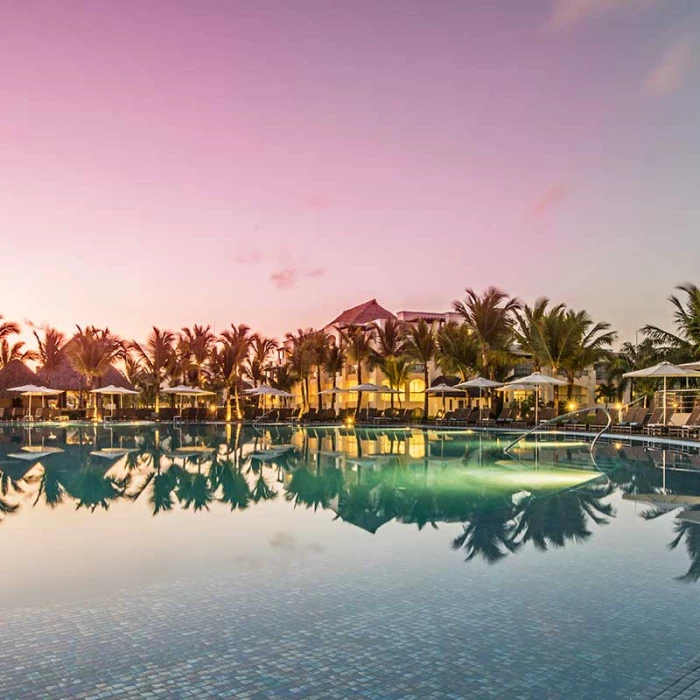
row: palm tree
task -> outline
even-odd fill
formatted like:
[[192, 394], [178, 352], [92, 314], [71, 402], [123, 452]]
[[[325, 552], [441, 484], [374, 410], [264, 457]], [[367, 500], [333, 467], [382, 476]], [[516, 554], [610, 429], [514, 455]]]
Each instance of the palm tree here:
[[32, 350], [24, 350], [25, 344], [23, 341], [17, 341], [11, 345], [6, 338], [0, 341], [0, 369], [5, 367], [11, 362], [17, 360], [22, 362], [39, 360], [39, 354]]
[[266, 372], [269, 370], [268, 362], [270, 355], [278, 348], [276, 340], [264, 336], [256, 332], [252, 337], [250, 349], [251, 353], [246, 365], [245, 372], [248, 377], [253, 381], [253, 385], [257, 387], [264, 381]]
[[36, 330], [33, 331], [38, 347], [38, 362], [40, 366], [50, 380], [51, 374], [59, 364], [62, 357], [62, 350], [65, 343], [65, 335], [53, 327], [46, 327], [43, 329], [44, 335], [43, 339], [37, 334]]
[[479, 361], [479, 352], [470, 328], [465, 324], [459, 324], [455, 322], [449, 322], [439, 328], [436, 335], [437, 348], [436, 357], [437, 364], [445, 375], [457, 374], [464, 380], [474, 373]]
[[[375, 336], [374, 328], [356, 325], [339, 328], [347, 348], [347, 358], [357, 366], [357, 381], [358, 385], [363, 384], [362, 375], [362, 369], [363, 363], [369, 366], [372, 362], [373, 341]], [[356, 415], [358, 415], [361, 407], [362, 396], [362, 392], [358, 392]]]
[[93, 388], [93, 383], [104, 375], [113, 365], [115, 361], [124, 357], [125, 353], [124, 343], [107, 329], [98, 329], [93, 326], [89, 326], [83, 329], [78, 326], [77, 331], [67, 349], [67, 355], [72, 368], [85, 378], [88, 392]]
[[584, 371], [598, 363], [608, 356], [611, 347], [617, 336], [615, 332], [610, 330], [611, 326], [606, 322], [600, 322], [594, 323], [587, 311], [583, 310], [577, 312], [569, 311], [569, 321], [576, 329], [577, 342], [574, 351], [563, 364], [567, 379], [567, 399], [571, 400], [576, 373]]
[[[410, 368], [409, 361], [406, 356], [396, 356], [390, 355], [380, 361], [380, 366], [389, 383], [390, 388], [399, 390], [406, 385], [410, 377]], [[390, 394], [391, 408], [394, 408], [394, 401], [395, 393]]]
[[[429, 387], [430, 378], [429, 373], [429, 363], [435, 358], [437, 351], [437, 347], [436, 337], [432, 325], [428, 323], [425, 319], [421, 318], [417, 323], [410, 324], [407, 330], [406, 351], [407, 355], [423, 365], [425, 390]], [[428, 394], [424, 393], [424, 418], [428, 418]]]
[[[372, 327], [375, 335], [375, 346], [371, 351], [372, 364], [378, 366], [389, 382], [390, 388], [399, 389], [407, 382], [409, 374], [408, 363], [405, 356], [406, 344], [406, 328], [404, 323], [396, 319], [389, 318], [383, 323], [373, 323]], [[395, 395], [392, 393], [390, 397], [392, 409], [393, 408]]]
[[130, 344], [129, 348], [135, 355], [149, 377], [155, 392], [155, 410], [158, 414], [160, 407], [160, 394], [161, 384], [175, 363], [175, 335], [170, 331], [166, 330], [162, 331], [154, 326], [144, 347], [135, 341]]
[[[332, 388], [335, 389], [337, 385], [337, 376], [342, 370], [345, 364], [346, 358], [346, 347], [341, 335], [340, 341], [331, 343], [327, 350], [323, 365], [323, 369], [332, 381]], [[331, 408], [335, 409], [335, 394], [331, 394]]]
[[316, 330], [311, 332], [308, 338], [309, 347], [311, 352], [316, 373], [317, 395], [317, 407], [319, 411], [322, 409], [322, 398], [321, 394], [322, 388], [322, 374], [331, 344], [333, 337], [322, 330]]
[[306, 411], [309, 407], [309, 375], [314, 364], [315, 360], [314, 348], [309, 339], [313, 332], [311, 329], [302, 330], [298, 328], [296, 334], [292, 333], [286, 333], [286, 347], [288, 360], [294, 375], [300, 384], [302, 397], [302, 409]]
[[495, 287], [489, 287], [482, 296], [470, 288], [466, 288], [466, 301], [454, 301], [453, 307], [457, 313], [461, 315], [473, 334], [479, 350], [481, 370], [492, 379], [496, 379], [497, 365], [499, 364], [498, 353], [506, 353], [513, 338], [514, 314], [522, 306], [518, 298], [511, 298], [503, 291]]
[[182, 328], [178, 344], [180, 351], [184, 369], [186, 374], [189, 367], [193, 366], [195, 373], [195, 380], [196, 386], [201, 388], [202, 382], [202, 374], [210, 355], [211, 350], [214, 344], [216, 339], [209, 325], [205, 326], [195, 324], [191, 329], [186, 327]]
[[232, 324], [230, 330], [223, 331], [220, 337], [220, 346], [212, 357], [212, 363], [215, 369], [215, 373], [222, 383], [226, 390], [226, 420], [231, 421], [231, 405], [230, 396], [232, 390], [234, 395], [236, 414], [238, 420], [242, 418], [239, 389], [244, 367], [250, 353], [252, 338], [249, 327], [243, 323], [236, 326]]
[[[541, 371], [543, 364], [547, 363], [547, 358], [543, 347], [544, 343], [543, 328], [545, 316], [549, 313], [547, 308], [551, 300], [545, 297], [539, 297], [533, 306], [525, 305], [515, 311], [516, 323], [514, 327], [514, 338], [521, 348], [531, 354], [533, 369], [536, 373]], [[563, 308], [563, 303], [551, 310], [556, 314], [558, 309]]]
[[[19, 324], [12, 322], [6, 322], [8, 321], [0, 323], [0, 341], [4, 340], [13, 335], [18, 335], [21, 331]], [[0, 316], [0, 321], [4, 318], [1, 314]]]
[[647, 325], [642, 328], [643, 334], [657, 344], [673, 352], [672, 362], [681, 362], [689, 360], [700, 359], [700, 289], [697, 285], [690, 283], [685, 283], [675, 288], [688, 295], [685, 303], [675, 295], [670, 295], [668, 299], [674, 307], [674, 317], [677, 333], [675, 334], [652, 325]]

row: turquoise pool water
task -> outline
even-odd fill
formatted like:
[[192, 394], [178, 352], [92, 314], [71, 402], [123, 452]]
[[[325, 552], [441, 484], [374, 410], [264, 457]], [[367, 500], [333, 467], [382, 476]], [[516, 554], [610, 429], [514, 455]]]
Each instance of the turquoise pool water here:
[[453, 431], [190, 427], [72, 427], [0, 428], [0, 696], [10, 698], [224, 698], [630, 698], [698, 653], [700, 605], [700, 460], [694, 451], [673, 452], [620, 442], [599, 444], [591, 457], [588, 444], [575, 437], [528, 440], [506, 456], [504, 435]]

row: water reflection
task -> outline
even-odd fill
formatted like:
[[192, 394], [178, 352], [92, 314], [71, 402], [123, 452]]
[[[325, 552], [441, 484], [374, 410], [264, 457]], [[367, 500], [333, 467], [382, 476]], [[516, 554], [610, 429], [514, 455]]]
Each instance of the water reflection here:
[[494, 564], [530, 545], [541, 551], [587, 542], [597, 528], [610, 524], [616, 516], [610, 497], [616, 491], [641, 505], [639, 514], [645, 521], [674, 516], [675, 536], [669, 548], [686, 548], [691, 564], [681, 581], [700, 581], [700, 460], [694, 451], [672, 452], [619, 443], [598, 445], [593, 461], [586, 440], [542, 439], [521, 443], [510, 458], [502, 452], [507, 441], [493, 435], [449, 431], [270, 428], [263, 432], [243, 427], [44, 427], [30, 428], [0, 427], [0, 518], [17, 517], [30, 508], [70, 506], [91, 511], [106, 510], [116, 501], [145, 503], [154, 516], [180, 508], [203, 513], [218, 504], [236, 511], [281, 498], [294, 507], [334, 512], [335, 518], [373, 534], [391, 520], [415, 526], [418, 530], [446, 523], [461, 524], [462, 531], [450, 543], [468, 562], [478, 558]]

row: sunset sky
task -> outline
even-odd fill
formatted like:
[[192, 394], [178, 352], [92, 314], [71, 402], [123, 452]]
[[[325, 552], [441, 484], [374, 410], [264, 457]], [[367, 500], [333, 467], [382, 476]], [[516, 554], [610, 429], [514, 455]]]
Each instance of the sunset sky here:
[[390, 310], [447, 310], [467, 285], [480, 290], [492, 283], [530, 302], [541, 293], [609, 321], [629, 340], [643, 323], [671, 324], [667, 295], [683, 281], [700, 282], [700, 167], [698, 159], [700, 100], [700, 3], [696, 0], [385, 0], [202, 0], [46, 0], [0, 1], [0, 232], [0, 315], [70, 330], [75, 323], [105, 325], [123, 336], [144, 338], [151, 324], [173, 328], [198, 322], [224, 327], [234, 321], [275, 336], [298, 327], [323, 325], [344, 309], [373, 297]]

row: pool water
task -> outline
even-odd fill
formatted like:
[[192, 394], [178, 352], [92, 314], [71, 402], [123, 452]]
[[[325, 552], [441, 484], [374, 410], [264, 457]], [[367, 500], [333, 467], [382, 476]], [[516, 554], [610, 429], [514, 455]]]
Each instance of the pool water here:
[[217, 426], [161, 427], [145, 426], [0, 428], [0, 696], [4, 698], [463, 698], [555, 699], [631, 698], [698, 654], [700, 606], [700, 459], [694, 451], [647, 449], [640, 443], [600, 443], [594, 448], [575, 436], [528, 438], [505, 455], [509, 435], [447, 431]]

